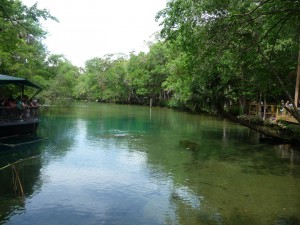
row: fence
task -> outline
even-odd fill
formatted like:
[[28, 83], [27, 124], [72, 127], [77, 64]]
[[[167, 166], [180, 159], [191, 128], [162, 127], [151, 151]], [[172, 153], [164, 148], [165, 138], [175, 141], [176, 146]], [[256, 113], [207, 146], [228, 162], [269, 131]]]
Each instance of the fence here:
[[[266, 118], [276, 118], [276, 120], [282, 120], [293, 123], [298, 123], [296, 119], [284, 108], [283, 107], [279, 107], [276, 105], [269, 104], [267, 105], [266, 106]], [[252, 115], [258, 115], [263, 116], [264, 108], [264, 106], [256, 103], [251, 103], [249, 106], [249, 114]]]
[[[257, 115], [261, 114], [261, 116], [263, 115], [264, 111], [264, 106], [256, 103], [251, 103], [249, 106], [249, 114], [252, 115]], [[277, 107], [278, 106], [269, 104], [267, 105], [266, 106], [266, 114], [265, 114], [267, 118], [274, 117], [275, 119], [276, 115], [276, 111]]]
[[0, 107], [0, 121], [5, 121], [22, 120], [26, 120], [38, 118], [38, 108], [40, 107], [27, 107], [24, 109], [19, 109], [16, 107]]

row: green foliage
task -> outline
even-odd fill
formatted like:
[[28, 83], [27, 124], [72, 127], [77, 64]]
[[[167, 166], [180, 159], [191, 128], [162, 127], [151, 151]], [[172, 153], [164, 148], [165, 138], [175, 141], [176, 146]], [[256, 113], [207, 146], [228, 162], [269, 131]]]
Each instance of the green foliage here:
[[291, 138], [295, 139], [299, 139], [300, 135], [300, 130], [299, 125], [292, 124], [288, 124], [286, 128], [291, 131], [293, 137]]
[[[106, 55], [105, 58], [96, 58], [86, 61], [86, 72], [82, 75], [82, 79], [78, 80], [78, 85], [83, 86], [88, 89], [82, 90], [82, 92], [86, 92], [86, 96], [90, 99], [97, 99], [103, 101], [112, 101], [117, 102], [121, 101], [126, 101], [128, 93], [125, 80], [127, 72], [126, 71], [126, 61], [123, 56], [110, 55]], [[80, 80], [84, 80], [84, 84], [80, 84]]]
[[[74, 97], [76, 90], [73, 88], [76, 87], [76, 81], [79, 76], [79, 72], [78, 68], [74, 66], [67, 60], [62, 56], [53, 55], [53, 56], [49, 58], [50, 62], [48, 62], [48, 71], [52, 81], [46, 83], [44, 87], [45, 89], [42, 94], [42, 97], [49, 103], [56, 103], [60, 102], [63, 103]], [[55, 57], [55, 64], [52, 62]]]
[[194, 81], [189, 84], [192, 104], [203, 102], [204, 96], [212, 99], [212, 104], [222, 108], [226, 103], [246, 104], [247, 99], [254, 99], [259, 100], [257, 96], [264, 93], [269, 101], [277, 100], [285, 94], [287, 99], [293, 94], [295, 81], [295, 74], [297, 63], [297, 57], [299, 46], [300, 2], [291, 0], [285, 1], [276, 0], [256, 1], [235, 1], [231, 0], [221, 1], [216, 0], [200, 1], [169, 0], [166, 8], [158, 13], [157, 18], [163, 19], [163, 26], [162, 35], [166, 40], [171, 41], [190, 57], [188, 75]]
[[44, 66], [43, 62], [46, 56], [46, 52], [45, 48], [41, 42], [41, 40], [45, 37], [46, 33], [41, 27], [40, 22], [41, 19], [56, 19], [49, 14], [47, 10], [38, 10], [36, 4], [31, 7], [24, 6], [19, 0], [1, 0], [0, 9], [0, 73], [13, 75], [17, 74], [20, 76], [29, 78], [35, 75], [36, 70]]

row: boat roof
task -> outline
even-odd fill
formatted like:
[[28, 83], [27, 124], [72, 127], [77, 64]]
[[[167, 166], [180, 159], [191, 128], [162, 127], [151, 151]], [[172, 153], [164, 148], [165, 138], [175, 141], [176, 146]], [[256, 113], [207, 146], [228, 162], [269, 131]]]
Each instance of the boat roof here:
[[24, 85], [32, 87], [39, 89], [43, 89], [42, 88], [35, 84], [29, 81], [24, 78], [17, 77], [5, 75], [0, 74], [0, 85], [12, 84], [17, 85]]

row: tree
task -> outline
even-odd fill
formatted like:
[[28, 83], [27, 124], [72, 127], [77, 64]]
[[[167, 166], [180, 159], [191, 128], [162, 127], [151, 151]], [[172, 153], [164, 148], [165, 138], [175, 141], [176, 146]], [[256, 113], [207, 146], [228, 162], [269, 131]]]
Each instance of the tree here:
[[163, 83], [166, 79], [169, 74], [168, 73], [167, 64], [169, 60], [170, 54], [169, 50], [165, 42], [157, 42], [150, 47], [150, 50], [146, 57], [145, 69], [146, 69], [148, 75], [149, 75], [148, 79], [146, 83], [146, 87], [148, 91], [148, 97], [154, 100], [154, 104], [161, 104], [163, 105], [165, 101], [169, 98], [167, 90], [164, 89], [162, 85]]
[[[179, 42], [180, 48], [189, 55], [192, 61], [190, 70], [195, 81], [191, 89], [194, 95], [203, 95], [208, 94], [214, 104], [221, 106], [229, 100], [234, 101], [237, 95], [241, 104], [245, 106], [245, 100], [254, 97], [256, 92], [263, 93], [277, 97], [284, 93], [287, 99], [291, 99], [291, 89], [287, 84], [288, 79], [286, 75], [295, 70], [297, 63], [299, 28], [299, 1], [262, 0], [253, 2], [249, 0], [243, 1], [226, 0], [228, 1], [207, 0], [197, 1], [172, 0], [167, 3], [167, 8], [158, 13], [158, 18], [163, 18], [163, 26], [162, 35], [168, 40]], [[293, 115], [298, 116], [296, 110]]]
[[1, 0], [0, 4], [0, 73], [13, 75], [16, 74], [23, 77], [29, 78], [33, 77], [37, 70], [43, 69], [46, 56], [47, 55], [46, 50], [41, 41], [45, 37], [46, 33], [42, 28], [39, 21], [43, 19], [46, 20], [48, 19], [57, 20], [49, 14], [47, 10], [41, 10], [37, 8], [37, 4], [30, 7], [25, 6], [18, 0]]
[[143, 97], [149, 95], [149, 93], [146, 86], [149, 80], [149, 74], [145, 67], [145, 66], [147, 59], [145, 52], [141, 52], [137, 55], [131, 54], [127, 66], [127, 75], [125, 79], [125, 83], [128, 88], [129, 91], [128, 96], [128, 101], [132, 103], [137, 103], [135, 102], [142, 104], [143, 102]]
[[49, 57], [48, 67], [47, 69], [50, 75], [51, 79], [52, 80], [48, 81], [44, 91], [43, 90], [42, 96], [48, 101], [55, 103], [65, 103], [66, 101], [75, 97], [77, 92], [74, 88], [77, 80], [80, 75], [77, 67], [72, 65], [67, 59], [61, 55], [53, 55]]
[[84, 77], [83, 80], [88, 81], [89, 85], [86, 85], [90, 94], [93, 96], [93, 99], [98, 99], [102, 101], [124, 102], [127, 97], [126, 83], [125, 85], [124, 81], [126, 74], [126, 60], [124, 55], [118, 55], [110, 54], [100, 58], [94, 58], [86, 62], [86, 72], [82, 76]]
[[162, 87], [169, 97], [168, 102], [168, 106], [173, 107], [184, 108], [188, 108], [192, 110], [196, 109], [199, 103], [193, 99], [192, 88], [192, 84], [193, 80], [192, 73], [189, 69], [190, 68], [189, 64], [191, 59], [188, 54], [182, 51], [178, 48], [176, 43], [165, 42], [165, 48], [169, 49], [168, 61], [165, 65], [165, 68], [167, 75], [165, 79], [162, 83]]

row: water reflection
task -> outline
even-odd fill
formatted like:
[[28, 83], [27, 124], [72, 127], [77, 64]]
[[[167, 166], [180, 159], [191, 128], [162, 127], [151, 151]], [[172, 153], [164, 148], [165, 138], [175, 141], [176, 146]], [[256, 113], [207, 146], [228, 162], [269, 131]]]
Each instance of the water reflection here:
[[[1, 147], [0, 152], [0, 182], [1, 180], [0, 189], [0, 220], [2, 224], [5, 220], [9, 220], [10, 216], [25, 209], [25, 202], [27, 197], [33, 194], [41, 188], [42, 184], [40, 177], [40, 170], [42, 166], [42, 160], [40, 156], [42, 142], [38, 142], [30, 145], [26, 145], [15, 148]], [[28, 138], [32, 137], [25, 137]]]
[[[299, 166], [299, 150], [294, 147], [283, 145], [274, 146], [259, 142], [258, 134], [226, 120], [156, 108], [151, 109], [143, 107], [96, 104], [85, 105], [79, 104], [72, 108], [45, 112], [38, 134], [48, 139], [36, 147], [29, 147], [27, 154], [40, 156], [27, 162], [20, 167], [26, 192], [25, 201], [20, 205], [17, 197], [10, 194], [5, 182], [8, 188], [10, 171], [0, 171], [1, 180], [0, 193], [0, 223], [17, 224], [189, 224], [299, 224], [300, 195]], [[26, 154], [26, 151], [0, 153], [1, 160], [7, 160], [15, 154]]]
[[299, 148], [298, 150], [294, 147], [288, 144], [283, 144], [275, 146], [276, 152], [281, 159], [287, 160], [289, 161], [291, 165], [296, 164], [300, 164], [300, 159]]

